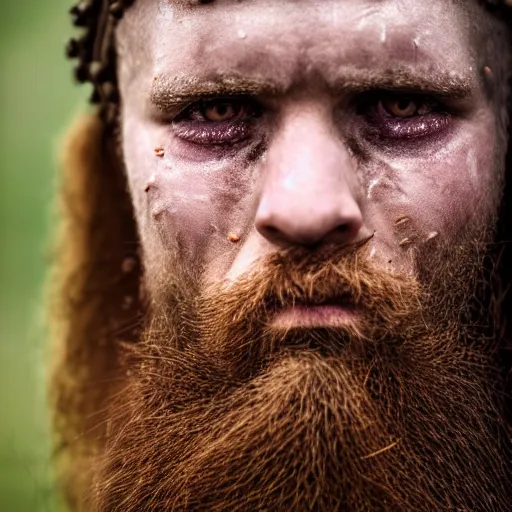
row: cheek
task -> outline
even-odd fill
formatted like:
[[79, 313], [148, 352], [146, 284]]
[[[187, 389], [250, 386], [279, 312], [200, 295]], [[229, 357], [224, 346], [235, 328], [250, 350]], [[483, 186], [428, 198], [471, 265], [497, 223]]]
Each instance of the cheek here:
[[221, 159], [205, 162], [183, 158], [165, 127], [156, 127], [150, 124], [146, 125], [125, 120], [123, 133], [126, 164], [139, 227], [145, 250], [158, 251], [176, 251], [187, 261], [205, 265], [218, 258], [229, 259], [241, 236], [247, 229], [253, 173], [243, 161], [235, 159]]
[[493, 132], [492, 128], [486, 132], [451, 143], [426, 157], [382, 158], [374, 160], [372, 167], [366, 170], [367, 216], [376, 232], [374, 253], [387, 264], [393, 263], [393, 267], [412, 271], [414, 256], [414, 248], [435, 238], [453, 239], [460, 233], [485, 218], [495, 203], [492, 191], [496, 189], [496, 178], [497, 174]]

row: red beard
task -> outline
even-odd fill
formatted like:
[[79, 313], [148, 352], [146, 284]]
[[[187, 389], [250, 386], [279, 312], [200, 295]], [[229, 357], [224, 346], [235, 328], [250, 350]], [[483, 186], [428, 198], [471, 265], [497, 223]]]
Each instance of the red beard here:
[[[501, 423], [499, 370], [493, 360], [495, 343], [484, 336], [488, 317], [475, 313], [471, 300], [481, 279], [482, 259], [477, 244], [468, 243], [450, 251], [449, 260], [440, 248], [435, 259], [418, 258], [420, 281], [382, 272], [368, 260], [365, 246], [342, 251], [337, 247], [314, 252], [295, 250], [270, 257], [260, 269], [228, 288], [221, 286], [196, 294], [176, 275], [134, 354], [138, 362], [128, 384], [110, 414], [111, 425], [106, 451], [99, 464], [91, 505], [97, 510], [318, 511], [509, 510], [511, 486], [510, 469]], [[285, 330], [271, 327], [274, 312], [293, 303], [319, 304], [334, 297], [345, 299], [360, 313], [357, 321], [344, 327]]]

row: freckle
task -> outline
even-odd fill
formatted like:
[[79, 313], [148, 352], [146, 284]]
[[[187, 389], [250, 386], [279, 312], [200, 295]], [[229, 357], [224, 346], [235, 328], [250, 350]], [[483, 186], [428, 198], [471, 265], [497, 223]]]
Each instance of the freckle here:
[[240, 237], [237, 235], [233, 233], [229, 233], [227, 236], [227, 240], [231, 241], [229, 242], [237, 243], [240, 241]]
[[405, 238], [399, 242], [399, 246], [403, 247], [411, 244], [412, 242], [413, 241], [409, 238]]
[[410, 221], [410, 219], [408, 216], [404, 215], [399, 217], [398, 217], [395, 222], [395, 225], [398, 226], [402, 225]]
[[153, 81], [158, 81], [158, 76], [154, 76], [153, 79]]
[[165, 154], [165, 152], [163, 148], [162, 147], [158, 147], [154, 149], [154, 152], [157, 157], [163, 157]]
[[122, 264], [121, 269], [123, 273], [128, 274], [134, 271], [135, 268], [137, 263], [136, 259], [132, 257], [128, 257], [123, 260]]
[[438, 236], [440, 234], [437, 232], [432, 232], [427, 236], [426, 241], [428, 241]]
[[392, 262], [392, 260], [388, 260], [388, 264], [391, 264]]

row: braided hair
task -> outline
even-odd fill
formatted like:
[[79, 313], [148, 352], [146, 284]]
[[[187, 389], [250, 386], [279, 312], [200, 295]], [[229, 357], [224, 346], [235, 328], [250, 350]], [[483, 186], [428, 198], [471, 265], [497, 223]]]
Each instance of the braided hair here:
[[[116, 53], [114, 37], [115, 27], [118, 21], [122, 18], [125, 11], [133, 4], [135, 0], [81, 0], [69, 10], [75, 26], [84, 29], [80, 38], [72, 38], [68, 43], [66, 51], [68, 58], [77, 60], [74, 70], [75, 79], [80, 83], [91, 82], [93, 89], [90, 99], [91, 103], [100, 105], [100, 113], [104, 121], [110, 124], [116, 121], [119, 99], [116, 71]], [[479, 0], [489, 10], [493, 12], [501, 19], [512, 19], [512, 0]], [[215, 0], [187, 0], [191, 4], [204, 4], [211, 3]]]
[[[131, 6], [135, 0], [81, 0], [69, 10], [74, 26], [83, 29], [82, 37], [69, 39], [66, 49], [67, 57], [78, 61], [74, 69], [75, 79], [80, 83], [91, 82], [93, 89], [90, 99], [91, 103], [100, 105], [100, 113], [107, 125], [116, 121], [119, 98], [116, 71], [116, 55], [114, 35], [116, 25], [123, 16], [125, 10]], [[189, 0], [189, 4], [205, 4], [210, 3], [214, 0]]]

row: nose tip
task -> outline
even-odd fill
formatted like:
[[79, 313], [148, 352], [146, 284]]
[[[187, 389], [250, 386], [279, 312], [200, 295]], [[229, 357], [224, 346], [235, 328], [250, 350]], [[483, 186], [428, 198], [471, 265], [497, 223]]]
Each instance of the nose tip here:
[[361, 186], [355, 162], [343, 140], [334, 135], [332, 121], [321, 105], [303, 104], [299, 102], [284, 116], [280, 130], [269, 147], [263, 171], [265, 177], [255, 220], [255, 229], [269, 241], [282, 247], [297, 245], [313, 246], [326, 243], [331, 243], [347, 245], [357, 241], [364, 223], [360, 205], [362, 201]]
[[363, 218], [358, 203], [348, 194], [344, 194], [345, 197], [335, 198], [316, 198], [315, 207], [297, 204], [293, 207], [284, 198], [277, 204], [268, 203], [260, 205], [256, 221], [256, 228], [261, 235], [274, 244], [281, 246], [299, 245], [306, 246], [313, 246], [330, 243], [345, 245], [352, 243], [356, 240], [363, 226]]

